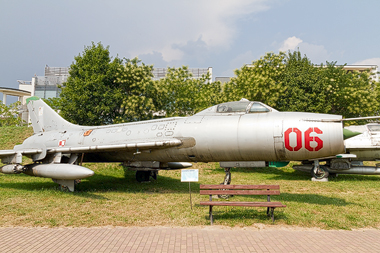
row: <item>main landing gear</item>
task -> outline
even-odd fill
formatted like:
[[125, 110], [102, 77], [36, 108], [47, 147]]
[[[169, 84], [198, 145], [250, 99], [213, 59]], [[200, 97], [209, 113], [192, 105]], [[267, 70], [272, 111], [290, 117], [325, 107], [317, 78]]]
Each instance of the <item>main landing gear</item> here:
[[319, 165], [319, 160], [316, 160], [315, 159], [313, 169], [312, 167], [311, 172], [312, 180], [317, 181], [326, 181], [328, 180], [329, 172], [327, 168], [327, 166], [321, 165]]
[[139, 182], [149, 182], [151, 177], [152, 178], [155, 180], [157, 179], [158, 171], [159, 170], [137, 170], [136, 173], [136, 180]]

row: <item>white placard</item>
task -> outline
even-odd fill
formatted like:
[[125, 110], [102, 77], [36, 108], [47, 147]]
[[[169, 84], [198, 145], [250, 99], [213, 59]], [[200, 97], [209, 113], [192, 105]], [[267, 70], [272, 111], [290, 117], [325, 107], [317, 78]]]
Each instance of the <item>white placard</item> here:
[[198, 169], [182, 169], [181, 172], [181, 182], [198, 182], [198, 176], [199, 174]]

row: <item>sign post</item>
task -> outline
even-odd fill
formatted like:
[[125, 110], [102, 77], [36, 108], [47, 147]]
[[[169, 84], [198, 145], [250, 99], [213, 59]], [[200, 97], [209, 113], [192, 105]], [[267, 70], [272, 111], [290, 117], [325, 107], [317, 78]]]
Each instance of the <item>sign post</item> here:
[[192, 210], [191, 190], [190, 183], [191, 182], [198, 182], [199, 174], [199, 173], [198, 169], [182, 169], [181, 172], [181, 182], [189, 182], [189, 186], [190, 204]]

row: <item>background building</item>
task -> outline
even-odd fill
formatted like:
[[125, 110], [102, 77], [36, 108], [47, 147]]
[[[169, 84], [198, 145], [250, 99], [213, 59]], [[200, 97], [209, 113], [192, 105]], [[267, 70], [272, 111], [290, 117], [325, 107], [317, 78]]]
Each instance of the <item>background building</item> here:
[[68, 76], [69, 76], [67, 67], [50, 67], [46, 65], [45, 68], [45, 76], [34, 76], [31, 81], [26, 81], [18, 80], [19, 84], [19, 89], [22, 90], [29, 91], [31, 94], [31, 96], [35, 96], [46, 99], [56, 97], [58, 97], [61, 90], [59, 87], [63, 85], [63, 83], [67, 81]]
[[215, 77], [215, 81], [220, 81], [222, 84], [227, 83], [231, 80], [231, 77]]
[[[0, 93], [4, 94], [3, 95], [3, 99], [2, 101], [5, 106], [7, 103], [7, 96], [13, 96], [17, 97], [17, 101], [21, 102], [21, 105], [17, 111], [19, 115], [20, 118], [26, 122], [28, 122], [28, 113], [25, 101], [26, 101], [26, 98], [31, 96], [31, 92], [23, 90], [16, 89], [3, 87], [0, 87]], [[1, 115], [0, 115], [1, 118], [3, 116]]]
[[[61, 90], [60, 86], [62, 86], [69, 76], [69, 67], [50, 67], [46, 65], [45, 68], [45, 76], [36, 76], [32, 78], [32, 81], [26, 81], [18, 80], [19, 84], [19, 89], [30, 92], [31, 96], [35, 96], [46, 99], [55, 97], [59, 97], [60, 92]], [[210, 76], [210, 80], [212, 80], [212, 67], [207, 68], [192, 68], [188, 69], [195, 79], [200, 78], [208, 72]], [[167, 72], [167, 68], [154, 68], [153, 70], [154, 80], [158, 80], [165, 77]]]
[[[193, 74], [192, 75], [194, 79], [197, 79], [202, 77], [202, 75], [207, 75], [205, 74], [209, 73], [210, 80], [212, 80], [212, 67], [208, 67], [210, 68], [189, 68], [188, 71]], [[167, 68], [154, 68], [153, 71], [153, 75], [154, 75], [153, 79], [156, 80], [158, 80], [165, 77], [167, 72]]]
[[367, 71], [369, 70], [372, 75], [371, 77], [373, 81], [379, 82], [378, 67], [377, 65], [346, 65], [342, 67], [349, 72], [357, 71], [360, 72]]

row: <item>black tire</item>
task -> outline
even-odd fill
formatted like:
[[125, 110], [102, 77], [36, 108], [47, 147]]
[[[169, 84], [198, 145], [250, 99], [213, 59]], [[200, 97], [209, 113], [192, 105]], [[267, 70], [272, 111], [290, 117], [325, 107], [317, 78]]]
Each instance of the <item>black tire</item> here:
[[322, 165], [319, 170], [320, 173], [316, 174], [314, 172], [314, 168], [311, 169], [311, 176], [317, 179], [319, 179], [328, 178], [329, 174], [327, 167]]
[[150, 173], [150, 171], [143, 171], [140, 170], [136, 171], [136, 180], [141, 183], [141, 182], [145, 182], [149, 181]]

